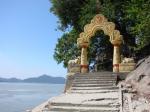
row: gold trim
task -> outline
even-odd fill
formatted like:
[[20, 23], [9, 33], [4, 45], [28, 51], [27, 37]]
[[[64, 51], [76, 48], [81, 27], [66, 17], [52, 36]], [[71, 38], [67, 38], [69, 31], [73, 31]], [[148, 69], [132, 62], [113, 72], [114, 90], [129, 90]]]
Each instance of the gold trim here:
[[81, 32], [78, 39], [77, 38], [77, 43], [80, 47], [81, 46], [85, 43], [89, 43], [91, 37], [95, 35], [96, 31], [100, 30], [104, 31], [104, 34], [109, 36], [110, 38], [110, 42], [113, 44], [119, 44], [119, 45], [121, 44], [123, 39], [122, 40], [122, 35], [119, 34], [121, 33], [117, 30], [115, 30], [115, 24], [112, 22], [108, 22], [107, 18], [103, 17], [105, 16], [101, 14], [96, 15], [93, 19], [92, 19], [90, 24], [85, 25], [84, 30], [84, 32]]

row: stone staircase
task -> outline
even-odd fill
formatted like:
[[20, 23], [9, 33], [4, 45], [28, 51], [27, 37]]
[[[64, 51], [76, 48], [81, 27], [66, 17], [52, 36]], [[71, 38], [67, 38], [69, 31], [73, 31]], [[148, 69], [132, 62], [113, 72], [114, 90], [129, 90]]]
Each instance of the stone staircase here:
[[120, 108], [119, 99], [119, 89], [116, 85], [117, 77], [117, 75], [112, 73], [113, 72], [98, 72], [96, 73], [77, 74], [76, 74], [71, 87], [67, 92], [59, 96], [52, 99], [51, 100], [43, 112], [119, 112], [119, 106]]
[[116, 87], [117, 75], [116, 75], [111, 72], [96, 72], [98, 73], [94, 73], [78, 74], [76, 75], [71, 87], [70, 91], [67, 92], [74, 93], [79, 93], [83, 94], [90, 93], [97, 93], [112, 92], [118, 91], [118, 87]]

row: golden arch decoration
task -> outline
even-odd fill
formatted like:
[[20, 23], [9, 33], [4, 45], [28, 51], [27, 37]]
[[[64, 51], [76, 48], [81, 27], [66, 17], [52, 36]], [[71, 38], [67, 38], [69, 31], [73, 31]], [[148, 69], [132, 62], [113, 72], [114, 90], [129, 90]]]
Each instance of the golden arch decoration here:
[[96, 31], [100, 30], [104, 31], [104, 34], [109, 36], [110, 39], [109, 39], [112, 44], [114, 45], [113, 62], [113, 72], [119, 72], [120, 55], [119, 48], [120, 50], [120, 45], [122, 42], [123, 41], [122, 36], [119, 31], [115, 29], [115, 24], [113, 22], [109, 22], [104, 16], [105, 15], [99, 14], [97, 15], [92, 19], [90, 24], [85, 25], [84, 30], [84, 32], [80, 33], [79, 38], [77, 40], [77, 44], [82, 48], [81, 55], [81, 72], [83, 73], [88, 72], [88, 68], [87, 53], [87, 47], [89, 46], [90, 38], [95, 35]]

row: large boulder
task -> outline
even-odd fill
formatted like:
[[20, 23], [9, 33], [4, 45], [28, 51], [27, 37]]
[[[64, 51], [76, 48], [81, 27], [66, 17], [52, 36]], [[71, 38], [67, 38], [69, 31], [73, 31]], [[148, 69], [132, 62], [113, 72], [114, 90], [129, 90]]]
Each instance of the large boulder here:
[[136, 90], [139, 95], [142, 96], [143, 96], [149, 99], [150, 101], [150, 56], [147, 57], [139, 61], [136, 66], [136, 69], [130, 73], [128, 75], [125, 81], [125, 84], [130, 84], [134, 90]]

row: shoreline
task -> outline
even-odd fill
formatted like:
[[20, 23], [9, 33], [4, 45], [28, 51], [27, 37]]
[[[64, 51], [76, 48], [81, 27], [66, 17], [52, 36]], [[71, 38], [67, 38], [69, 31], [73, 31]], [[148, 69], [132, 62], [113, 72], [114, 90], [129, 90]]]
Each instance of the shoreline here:
[[39, 105], [30, 110], [26, 110], [26, 112], [42, 112], [42, 111], [47, 104], [48, 104], [49, 100], [46, 101]]

